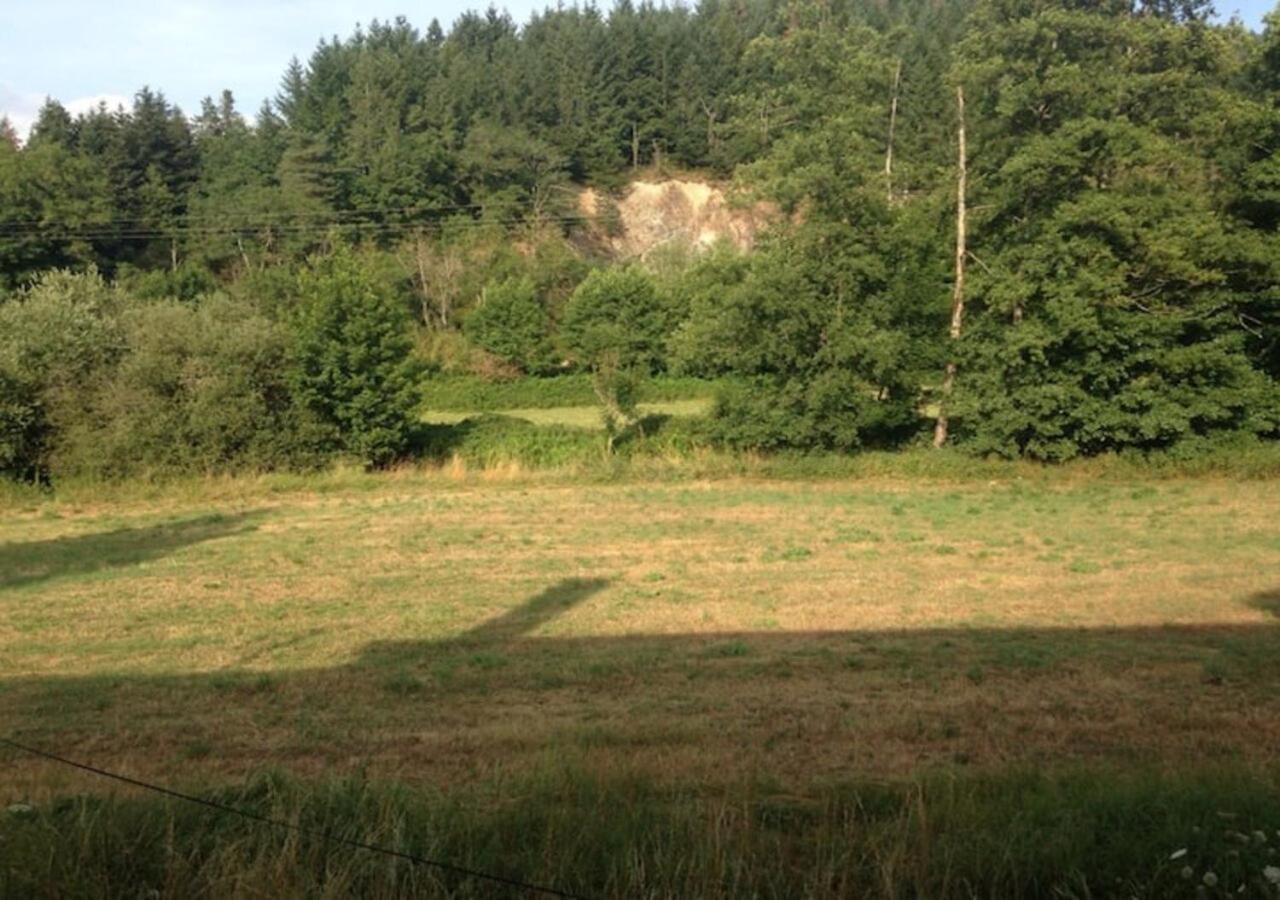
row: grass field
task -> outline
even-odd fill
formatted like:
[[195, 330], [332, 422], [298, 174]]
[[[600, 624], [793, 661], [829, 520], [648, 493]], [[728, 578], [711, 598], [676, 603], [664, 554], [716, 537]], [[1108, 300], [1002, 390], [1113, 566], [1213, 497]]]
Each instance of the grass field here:
[[[518, 408], [494, 410], [498, 414], [543, 426], [563, 426], [604, 431], [604, 423], [599, 405], [578, 405], [541, 408]], [[712, 406], [710, 398], [638, 404], [638, 410], [641, 416], [669, 416], [675, 418], [691, 418], [706, 414]], [[422, 421], [431, 424], [449, 425], [458, 423], [476, 415], [478, 411], [440, 410], [426, 410], [422, 415]]]
[[[586, 485], [558, 479], [490, 480], [409, 472], [317, 485], [244, 480], [115, 499], [10, 499], [0, 526], [0, 734], [104, 766], [376, 839], [561, 884], [590, 896], [1192, 896], [1209, 868], [1233, 896], [1266, 896], [1280, 828], [1280, 482], [1203, 479], [1125, 483], [1088, 479], [937, 482], [730, 480]], [[176, 897], [197, 880], [205, 892], [344, 894], [507, 896], [383, 862], [326, 856], [324, 847], [206, 822], [202, 814], [116, 790], [85, 775], [0, 748], [0, 803], [34, 808], [0, 820], [0, 891], [11, 896], [126, 878]], [[1267, 842], [1232, 844], [1258, 830]]]

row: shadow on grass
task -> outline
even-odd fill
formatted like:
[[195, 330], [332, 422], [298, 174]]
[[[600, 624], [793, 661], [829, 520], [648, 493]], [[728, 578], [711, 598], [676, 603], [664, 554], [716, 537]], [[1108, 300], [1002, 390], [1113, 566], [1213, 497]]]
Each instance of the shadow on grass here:
[[[423, 852], [492, 871], [520, 872], [594, 896], [959, 897], [1103, 896], [1124, 877], [1146, 878], [1136, 896], [1167, 896], [1183, 883], [1167, 854], [1192, 842], [1191, 861], [1217, 870], [1241, 845], [1196, 850], [1200, 832], [1267, 825], [1277, 792], [1273, 749], [1280, 744], [1280, 623], [1104, 628], [999, 628], [582, 635], [533, 633], [608, 588], [606, 579], [566, 578], [455, 638], [371, 642], [351, 662], [270, 673], [245, 669], [163, 676], [18, 676], [0, 680], [0, 734], [136, 776], [183, 782], [240, 777], [277, 765], [309, 775], [377, 774], [437, 785], [477, 802], [434, 802], [403, 821]], [[385, 797], [332, 801], [301, 794], [339, 828], [385, 811]], [[126, 825], [113, 818], [98, 839], [49, 853], [54, 828], [36, 832], [27, 859], [55, 860], [91, 845], [111, 848]], [[206, 811], [179, 807], [178, 839], [223, 848], [228, 831], [211, 832]], [[0, 748], [14, 784], [37, 783], [46, 764]], [[399, 883], [383, 895], [509, 896]], [[288, 872], [331, 871], [332, 849], [317, 843], [313, 860], [291, 863]], [[1243, 600], [1274, 614], [1280, 604], [1278, 588]], [[725, 857], [741, 861], [746, 880], [724, 888]], [[140, 848], [169, 847], [158, 824], [133, 843]], [[263, 841], [263, 857], [279, 872], [279, 842]], [[32, 884], [54, 883], [41, 865], [31, 865]], [[687, 785], [696, 785], [707, 812], [687, 801]], [[90, 883], [89, 870], [70, 869], [69, 884]], [[887, 871], [901, 887], [884, 890]]]
[[1280, 619], [1280, 587], [1261, 592], [1252, 596], [1249, 602], [1254, 607]]
[[87, 574], [107, 569], [129, 566], [163, 557], [188, 546], [253, 530], [259, 512], [230, 515], [216, 514], [145, 527], [123, 528], [114, 531], [37, 541], [0, 544], [0, 590], [29, 586], [58, 578]]
[[468, 436], [476, 429], [476, 418], [467, 418], [455, 423], [420, 423], [415, 427], [410, 439], [409, 454], [411, 458], [439, 464], [444, 462], [465, 446]]
[[[544, 626], [610, 587], [608, 579], [566, 577], [509, 611], [453, 637], [372, 642], [346, 663], [266, 672], [240, 663], [216, 672], [156, 675], [16, 676], [0, 680], [0, 731], [15, 729], [69, 751], [65, 737], [90, 734], [107, 762], [114, 746], [155, 746], [159, 767], [196, 739], [216, 747], [220, 769], [251, 770], [281, 756], [307, 765], [363, 759], [373, 765], [412, 766], [424, 778], [444, 777], [474, 756], [518, 765], [555, 747], [622, 746], [630, 756], [677, 754], [704, 774], [771, 766], [779, 778], [850, 769], [891, 774], [930, 765], [1037, 764], [1053, 760], [1264, 758], [1280, 745], [1280, 624], [1211, 624], [1113, 628], [1025, 627], [649, 633], [575, 634], [571, 624], [548, 633]], [[59, 546], [6, 547], [8, 565], [25, 565], [29, 581], [77, 565], [81, 571], [134, 562], [247, 527], [239, 518], [99, 535]], [[1275, 613], [1280, 591], [1267, 591], [1242, 601]], [[244, 727], [226, 730], [228, 713]]]
[[561, 581], [508, 612], [486, 622], [464, 634], [458, 641], [467, 644], [485, 644], [509, 641], [528, 634], [542, 625], [578, 605], [608, 586], [610, 580], [602, 578], [570, 578]]

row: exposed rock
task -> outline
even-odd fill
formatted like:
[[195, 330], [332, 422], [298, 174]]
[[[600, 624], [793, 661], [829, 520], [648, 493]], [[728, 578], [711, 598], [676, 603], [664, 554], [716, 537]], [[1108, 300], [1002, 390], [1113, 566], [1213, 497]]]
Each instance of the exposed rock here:
[[659, 247], [682, 246], [696, 252], [705, 251], [720, 241], [727, 241], [741, 250], [751, 249], [758, 233], [773, 212], [765, 203], [743, 208], [730, 206], [721, 188], [705, 182], [673, 179], [662, 181], [634, 181], [618, 201], [590, 187], [582, 191], [578, 199], [579, 211], [592, 219], [595, 240], [619, 258], [644, 257]]

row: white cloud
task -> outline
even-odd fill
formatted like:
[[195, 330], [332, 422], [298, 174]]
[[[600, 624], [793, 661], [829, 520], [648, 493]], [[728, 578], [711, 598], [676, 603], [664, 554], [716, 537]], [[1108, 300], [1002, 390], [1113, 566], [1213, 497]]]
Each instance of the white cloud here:
[[[6, 83], [0, 83], [0, 117], [7, 116], [21, 139], [26, 139], [42, 105], [45, 103], [46, 95], [21, 91]], [[109, 109], [113, 110], [119, 105], [130, 106], [131, 98], [117, 94], [101, 94], [73, 99], [62, 103], [73, 116], [95, 109], [101, 103], [105, 103]]]
[[132, 98], [118, 94], [102, 94], [78, 98], [62, 103], [73, 116], [93, 110], [104, 103], [109, 110], [114, 110], [119, 106], [123, 106], [127, 109], [132, 106]]
[[8, 84], [0, 82], [0, 117], [8, 117], [20, 137], [25, 140], [41, 104], [43, 103], [43, 97], [18, 91]]

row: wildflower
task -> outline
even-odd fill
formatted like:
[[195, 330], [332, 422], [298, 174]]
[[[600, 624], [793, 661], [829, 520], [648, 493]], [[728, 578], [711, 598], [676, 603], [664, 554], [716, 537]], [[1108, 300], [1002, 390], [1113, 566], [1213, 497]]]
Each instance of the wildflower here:
[[1169, 859], [1172, 861], [1177, 860], [1187, 855], [1188, 851], [1187, 848], [1181, 848], [1170, 855]]
[[1267, 843], [1267, 837], [1264, 831], [1258, 830], [1252, 831], [1252, 836], [1254, 843], [1261, 845]]
[[1190, 865], [1186, 865], [1180, 870], [1180, 874], [1183, 879], [1188, 880], [1194, 875], [1194, 871]]
[[1218, 880], [1216, 874], [1210, 871], [1205, 873], [1202, 879], [1204, 886], [1211, 888], [1217, 886]]
[[1276, 885], [1280, 885], [1280, 867], [1274, 866], [1268, 866], [1263, 868], [1263, 877], [1270, 883]]

